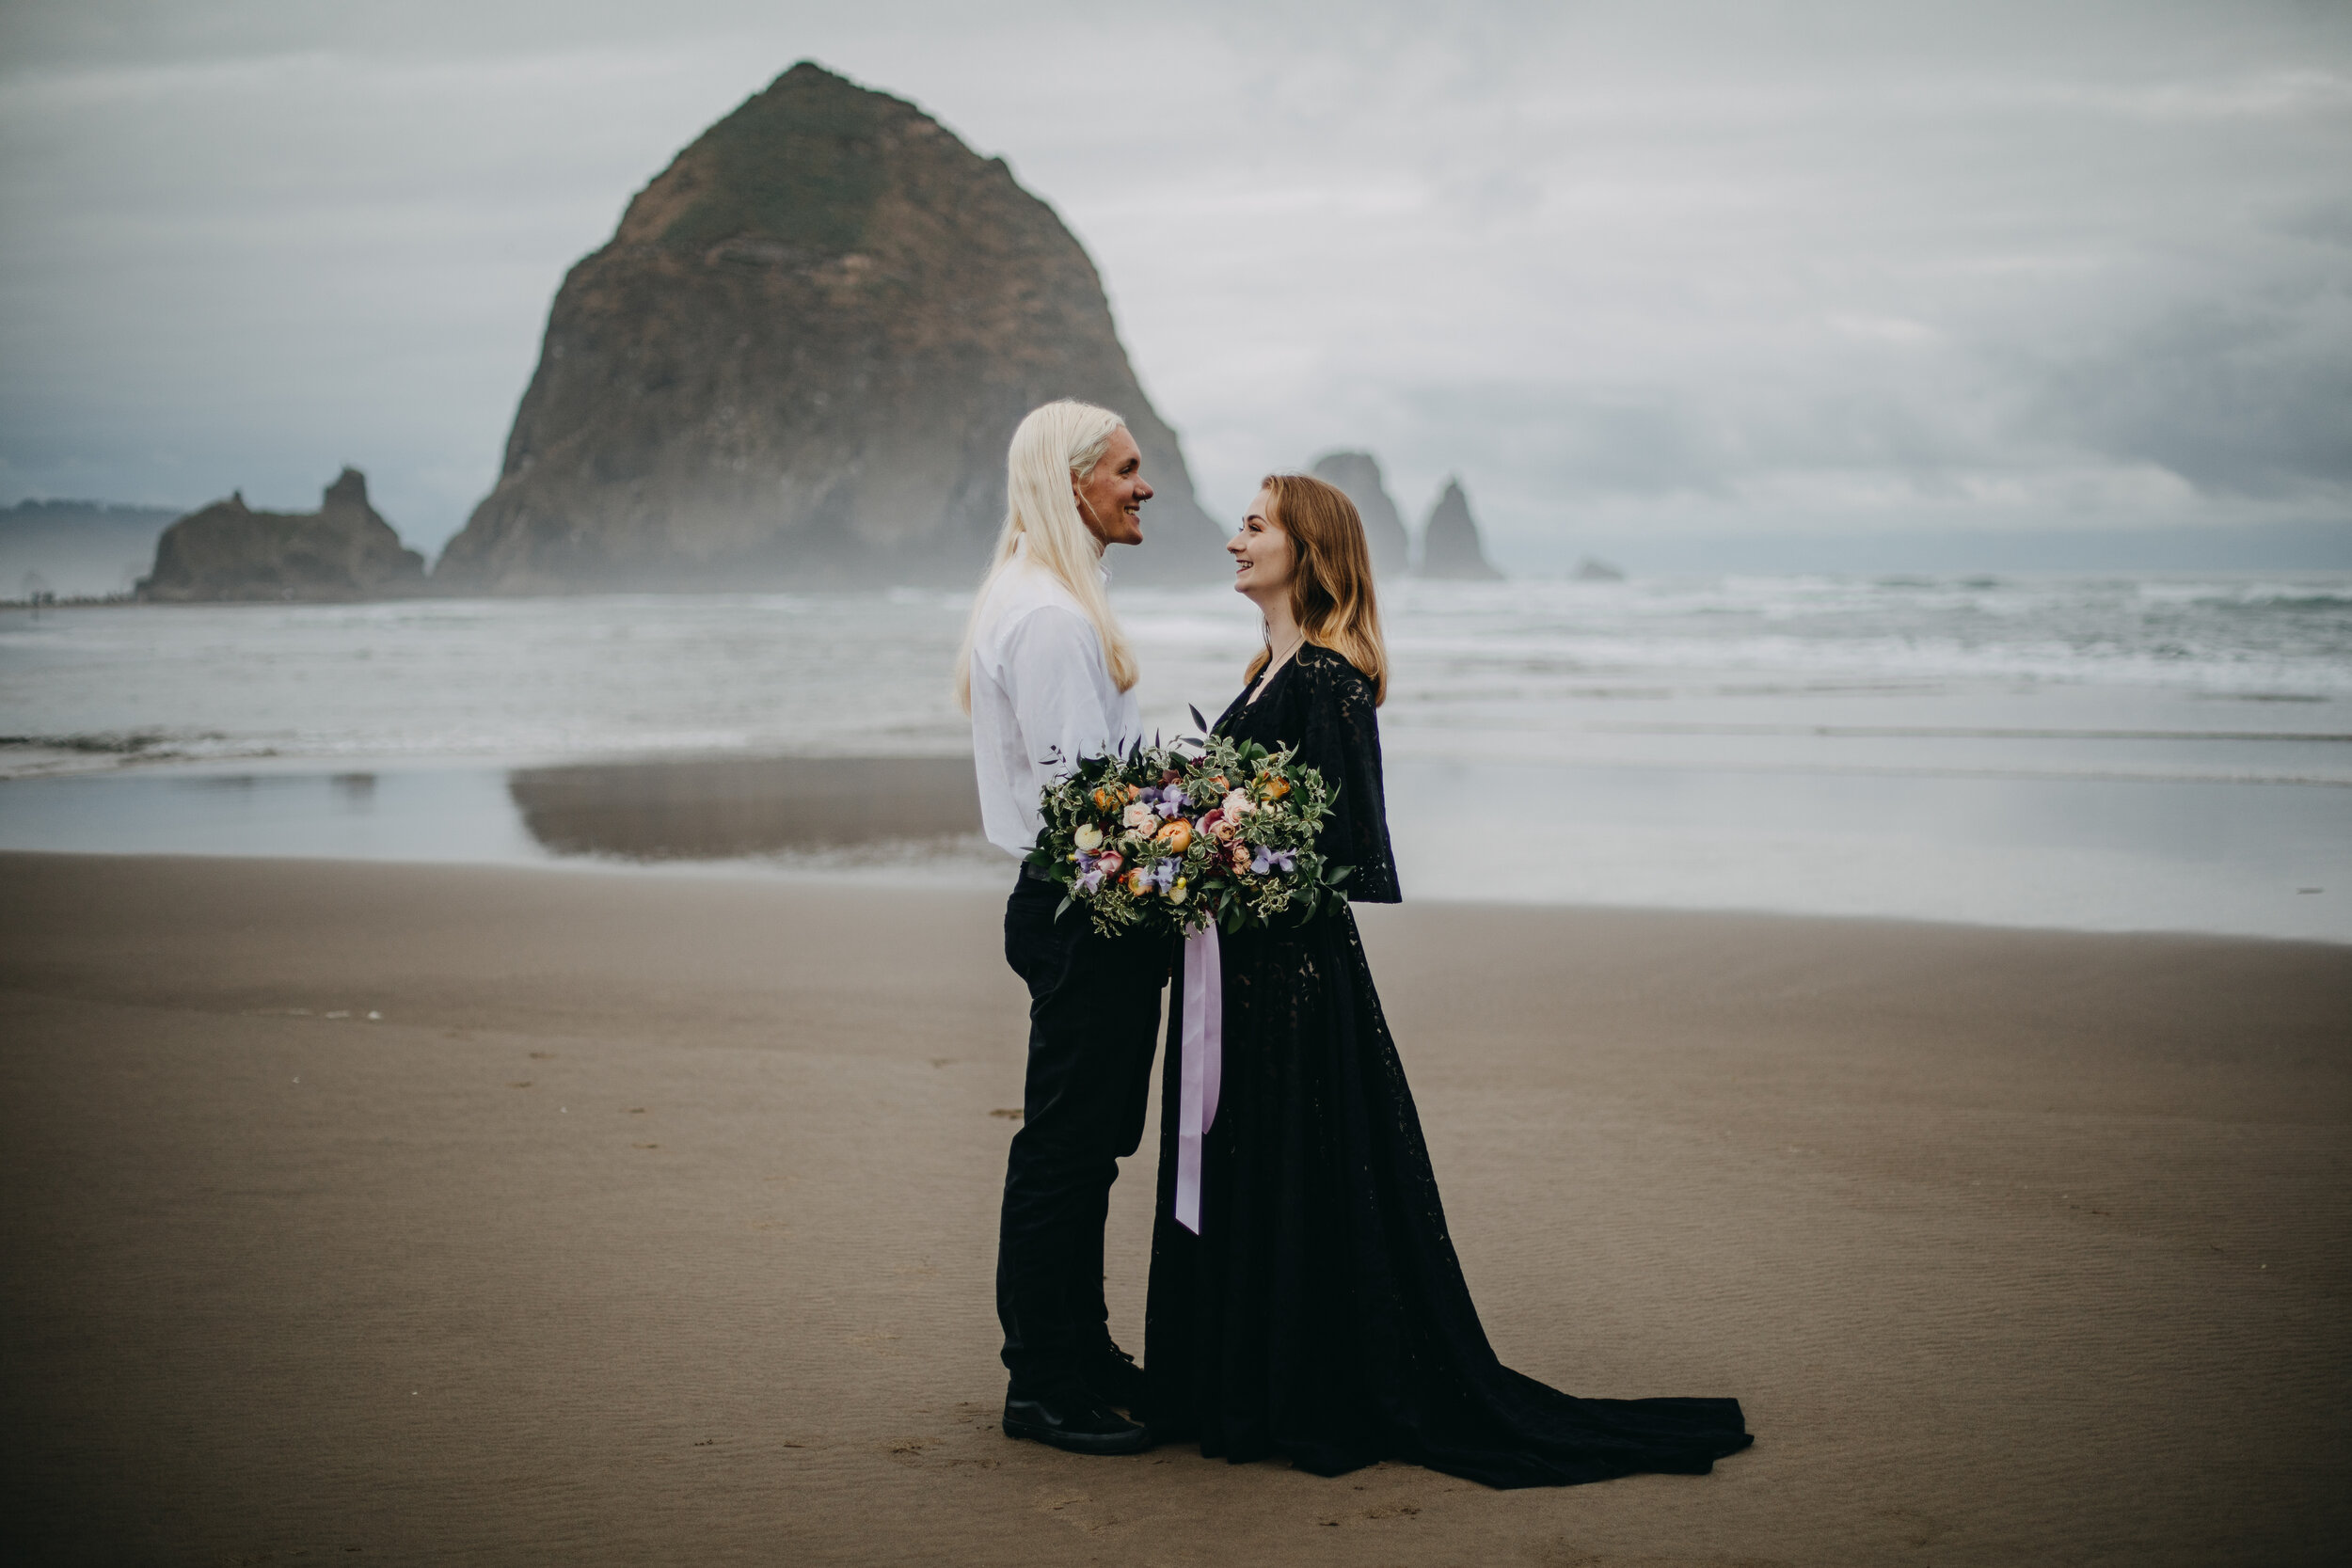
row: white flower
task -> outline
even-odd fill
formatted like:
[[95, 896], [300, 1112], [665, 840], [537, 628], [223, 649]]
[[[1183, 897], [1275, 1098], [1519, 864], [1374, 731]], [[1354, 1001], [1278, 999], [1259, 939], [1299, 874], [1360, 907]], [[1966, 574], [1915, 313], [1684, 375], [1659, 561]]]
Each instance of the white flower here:
[[1146, 834], [1155, 832], [1160, 825], [1160, 820], [1149, 804], [1136, 800], [1126, 807], [1122, 816], [1122, 822], [1129, 830]]
[[1073, 836], [1076, 848], [1090, 852], [1099, 848], [1104, 841], [1104, 834], [1100, 828], [1091, 824], [1079, 826]]
[[1169, 903], [1182, 904], [1187, 896], [1187, 885], [1185, 879], [1178, 879], [1166, 893]]
[[1226, 796], [1220, 805], [1220, 809], [1229, 819], [1248, 814], [1256, 809], [1244, 791], [1235, 788]]

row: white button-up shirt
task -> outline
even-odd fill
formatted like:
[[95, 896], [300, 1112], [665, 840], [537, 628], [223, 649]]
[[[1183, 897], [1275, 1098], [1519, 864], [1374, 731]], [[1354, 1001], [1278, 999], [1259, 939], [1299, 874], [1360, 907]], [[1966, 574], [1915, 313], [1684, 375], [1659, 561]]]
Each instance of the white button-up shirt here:
[[1017, 542], [1014, 556], [988, 587], [976, 617], [970, 673], [971, 709], [977, 778], [985, 834], [992, 843], [1019, 857], [1028, 854], [1042, 825], [1038, 802], [1044, 787], [1085, 757], [1124, 751], [1140, 737], [1140, 718], [1133, 694], [1118, 690], [1105, 666], [1101, 639], [1073, 594], [1048, 573], [1028, 561], [1025, 539]]

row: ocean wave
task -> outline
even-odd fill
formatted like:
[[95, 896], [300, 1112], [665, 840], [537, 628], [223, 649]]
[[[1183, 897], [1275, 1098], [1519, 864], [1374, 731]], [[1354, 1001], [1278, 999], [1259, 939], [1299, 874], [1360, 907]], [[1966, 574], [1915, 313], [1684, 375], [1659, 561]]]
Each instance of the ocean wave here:
[[167, 744], [167, 737], [158, 731], [132, 734], [116, 733], [53, 736], [0, 736], [0, 748], [10, 751], [40, 750], [99, 755], [138, 755]]
[[[39, 623], [0, 618], [0, 723], [17, 738], [0, 749], [0, 773], [257, 757], [545, 759], [685, 754], [946, 754], [968, 745], [968, 728], [947, 688], [968, 594], [909, 590], [861, 594], [616, 595], [572, 599], [413, 601], [362, 606], [132, 607], [64, 610]], [[1899, 577], [1382, 584], [1391, 662], [1390, 723], [1412, 725], [1438, 713], [1536, 736], [1574, 737], [1597, 707], [1637, 702], [1709, 715], [1724, 704], [1834, 723], [1861, 704], [1970, 711], [1970, 722], [2041, 722], [2043, 708], [2080, 703], [2149, 708], [2212, 699], [2313, 705], [2352, 699], [2352, 577], [2231, 580]], [[1222, 707], [1259, 636], [1252, 608], [1225, 588], [1118, 590], [1113, 600], [1141, 655], [1146, 725], [1185, 727], [1184, 706]]]

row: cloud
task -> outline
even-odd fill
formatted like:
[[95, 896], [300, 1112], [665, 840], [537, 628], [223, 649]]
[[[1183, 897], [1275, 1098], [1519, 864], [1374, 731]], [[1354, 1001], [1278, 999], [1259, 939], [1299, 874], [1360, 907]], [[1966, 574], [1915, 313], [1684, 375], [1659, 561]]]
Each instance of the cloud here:
[[2177, 307], [2110, 345], [2049, 372], [2037, 412], [2093, 451], [2160, 467], [2213, 494], [2257, 499], [2340, 498], [2352, 487], [2352, 293], [2338, 287]]
[[2352, 514], [2344, 257], [2352, 241], [2352, 12], [2291, 4], [1617, 5], [1020, 7], [421, 0], [397, 8], [326, 8], [286, 0], [88, 0], [0, 11], [0, 491], [190, 503], [241, 485], [259, 501], [305, 504], [341, 462], [357, 462], [412, 542], [437, 545], [486, 488], [563, 271], [607, 237], [626, 199], [701, 129], [803, 55], [920, 103], [1054, 204], [1096, 256], [1142, 381], [1181, 433], [1211, 508], [1238, 508], [1261, 473], [1343, 446], [1378, 451], [1409, 512], [1457, 471], [1500, 539], [1537, 544], [1602, 513], [1638, 529], [2014, 527], [2043, 520]]

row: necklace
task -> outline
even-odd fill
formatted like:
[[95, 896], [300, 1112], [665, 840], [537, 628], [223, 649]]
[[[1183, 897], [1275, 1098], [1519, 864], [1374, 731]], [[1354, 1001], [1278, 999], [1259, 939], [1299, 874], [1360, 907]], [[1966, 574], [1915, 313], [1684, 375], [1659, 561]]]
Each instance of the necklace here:
[[1278, 657], [1273, 655], [1269, 644], [1269, 660], [1253, 691], [1253, 695], [1262, 694], [1275, 673], [1304, 644], [1306, 639], [1303, 629], [1295, 641]]

